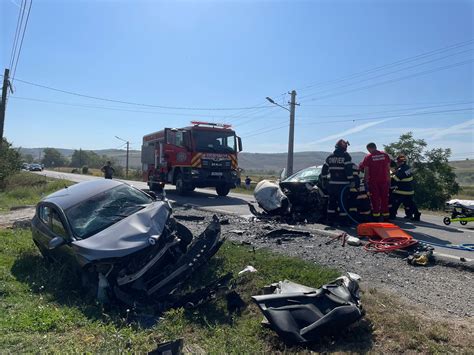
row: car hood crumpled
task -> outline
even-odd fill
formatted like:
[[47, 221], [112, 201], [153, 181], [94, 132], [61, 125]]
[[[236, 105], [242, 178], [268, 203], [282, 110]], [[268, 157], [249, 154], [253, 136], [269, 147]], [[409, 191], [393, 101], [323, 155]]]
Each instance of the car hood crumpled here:
[[170, 207], [164, 202], [155, 202], [141, 210], [125, 218], [102, 231], [86, 239], [75, 241], [72, 244], [80, 255], [88, 261], [111, 258], [119, 258], [133, 253], [150, 245], [148, 239], [152, 236], [161, 236], [165, 225], [171, 213]]

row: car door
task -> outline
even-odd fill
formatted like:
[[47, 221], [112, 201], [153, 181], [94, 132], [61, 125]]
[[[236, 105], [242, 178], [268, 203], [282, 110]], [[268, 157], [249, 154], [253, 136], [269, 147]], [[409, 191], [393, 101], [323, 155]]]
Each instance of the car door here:
[[[41, 204], [38, 209], [38, 216], [41, 224], [38, 229], [36, 238], [40, 241], [40, 243], [47, 251], [50, 256], [57, 261], [61, 263], [67, 263], [74, 267], [77, 267], [77, 260], [71, 243], [73, 240], [66, 226], [65, 219], [59, 211], [57, 207], [49, 204]], [[55, 237], [62, 237], [66, 242], [62, 245], [53, 249], [48, 249], [49, 242]]]

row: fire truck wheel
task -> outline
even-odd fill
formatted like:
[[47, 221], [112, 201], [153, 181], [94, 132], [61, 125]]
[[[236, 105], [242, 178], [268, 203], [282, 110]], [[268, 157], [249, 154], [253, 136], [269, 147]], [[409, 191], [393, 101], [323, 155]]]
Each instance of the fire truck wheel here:
[[176, 185], [175, 183], [177, 193], [181, 195], [182, 195], [186, 194], [189, 190], [186, 189], [184, 183], [182, 174], [181, 173], [177, 175], [176, 180]]
[[230, 191], [230, 187], [225, 185], [221, 185], [216, 187], [216, 191], [219, 196], [227, 196]]

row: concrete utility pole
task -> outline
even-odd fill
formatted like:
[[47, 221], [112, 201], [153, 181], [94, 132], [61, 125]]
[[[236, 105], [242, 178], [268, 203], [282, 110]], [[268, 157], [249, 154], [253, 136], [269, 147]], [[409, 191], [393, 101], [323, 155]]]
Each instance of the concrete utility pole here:
[[293, 174], [293, 169], [294, 147], [294, 134], [295, 116], [296, 96], [296, 92], [294, 89], [291, 93], [290, 110], [290, 116], [289, 137], [288, 146], [287, 169], [287, 176], [289, 176]]
[[289, 136], [288, 147], [287, 162], [286, 173], [286, 177], [287, 177], [293, 174], [293, 167], [294, 145], [294, 135], [295, 113], [295, 106], [300, 104], [296, 104], [296, 92], [294, 89], [291, 93], [291, 101], [287, 103], [291, 104], [290, 105], [290, 109], [277, 103], [269, 97], [265, 97], [269, 102], [286, 110], [290, 112]]
[[6, 108], [7, 93], [9, 86], [9, 69], [6, 68], [4, 72], [4, 76], [2, 90], [2, 99], [0, 103], [0, 143], [1, 145], [3, 141], [4, 125], [5, 116]]
[[129, 141], [126, 142], [127, 147], [126, 160], [126, 177], [128, 178], [129, 162]]
[[126, 157], [126, 177], [128, 177], [129, 163], [129, 141], [127, 140], [125, 140], [117, 136], [114, 137], [126, 143], [127, 150]]

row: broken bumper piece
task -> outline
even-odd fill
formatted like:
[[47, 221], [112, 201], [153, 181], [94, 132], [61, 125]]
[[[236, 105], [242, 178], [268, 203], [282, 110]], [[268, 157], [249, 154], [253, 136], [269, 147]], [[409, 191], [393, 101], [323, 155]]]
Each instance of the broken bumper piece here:
[[359, 276], [348, 272], [347, 276], [343, 276], [328, 284], [323, 285], [319, 290], [285, 280], [265, 287], [265, 291], [274, 293], [251, 297], [264, 315], [270, 327], [287, 343], [305, 343], [317, 341], [323, 336], [334, 334], [360, 319], [365, 314], [360, 303], [358, 282]]
[[192, 240], [183, 252], [183, 247], [179, 245], [179, 235], [191, 235], [190, 231], [182, 225], [179, 225], [180, 232], [175, 240], [160, 249], [153, 258], [149, 261], [140, 269], [132, 274], [122, 275], [117, 278], [114, 288], [114, 292], [117, 298], [127, 304], [135, 304], [140, 301], [165, 302], [167, 297], [171, 294], [200, 267], [208, 262], [211, 257], [218, 251], [224, 240], [221, 236], [221, 230], [218, 218], [214, 216], [212, 221], [207, 227], [204, 232]]

